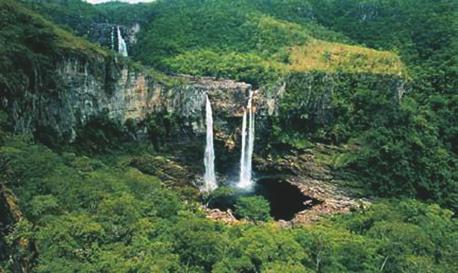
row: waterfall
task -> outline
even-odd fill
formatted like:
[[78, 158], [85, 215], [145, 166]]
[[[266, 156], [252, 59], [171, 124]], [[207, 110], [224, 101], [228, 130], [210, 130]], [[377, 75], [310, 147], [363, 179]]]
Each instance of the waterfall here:
[[253, 109], [252, 100], [251, 95], [252, 97], [252, 93], [250, 93], [249, 108], [249, 118], [248, 139], [248, 146], [247, 151], [248, 149], [247, 156], [247, 160], [246, 164], [247, 168], [246, 169], [247, 175], [247, 179], [251, 184], [252, 168], [252, 158], [254, 147], [254, 143], [255, 131], [254, 133], [255, 125], [255, 114]]
[[252, 105], [252, 101], [253, 93], [251, 90], [250, 93], [247, 106], [244, 110], [242, 125], [242, 142], [240, 164], [240, 176], [238, 184], [238, 187], [245, 189], [249, 189], [253, 186], [252, 175], [252, 157], [254, 148], [254, 144], [255, 114]]
[[211, 104], [207, 94], [206, 97], [206, 146], [204, 156], [205, 173], [204, 178], [204, 186], [203, 191], [210, 192], [217, 188], [215, 172], [214, 165], [215, 153], [214, 155], [213, 132], [213, 121]]
[[245, 185], [246, 167], [246, 163], [245, 165], [246, 159], [246, 137], [247, 131], [246, 133], [247, 119], [247, 113], [246, 109], [244, 109], [242, 125], [242, 139], [241, 137], [242, 145], [241, 149], [240, 166], [240, 175], [239, 182], [238, 186], [243, 188]]
[[127, 47], [126, 43], [121, 34], [121, 32], [119, 26], [117, 27], [118, 45], [118, 51], [122, 56], [126, 57], [128, 56]]
[[111, 49], [114, 50], [114, 35], [115, 29], [116, 28], [112, 27], [111, 36]]

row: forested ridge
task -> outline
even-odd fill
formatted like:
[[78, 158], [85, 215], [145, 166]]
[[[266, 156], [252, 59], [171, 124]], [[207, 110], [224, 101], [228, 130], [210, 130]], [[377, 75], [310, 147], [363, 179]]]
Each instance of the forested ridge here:
[[[0, 115], [0, 272], [247, 272], [453, 272], [457, 271], [458, 227], [455, 214], [458, 207], [457, 135], [458, 93], [458, 2], [451, 0], [168, 0], [133, 5], [117, 2], [94, 5], [78, 0], [0, 0], [0, 92], [2, 100]], [[179, 85], [187, 80], [175, 78], [183, 74], [247, 82], [260, 92], [270, 95], [277, 89], [285, 89], [272, 117], [258, 117], [256, 141], [254, 165], [267, 159], [278, 163], [286, 156], [312, 153], [317, 162], [329, 167], [339, 186], [352, 188], [371, 204], [361, 203], [346, 213], [328, 214], [301, 225], [281, 223], [269, 214], [269, 202], [261, 196], [237, 196], [226, 186], [208, 195], [199, 193], [194, 180], [202, 171], [202, 144], [197, 135], [190, 136], [181, 119], [172, 112], [150, 112], [145, 120], [121, 123], [106, 116], [94, 117], [76, 130], [70, 143], [57, 139], [53, 128], [36, 128], [25, 133], [16, 130], [13, 99], [45, 96], [54, 97], [67, 88], [55, 74], [55, 67], [64, 59], [95, 63], [105, 61], [99, 71], [77, 71], [85, 84], [86, 74], [97, 73], [101, 81], [108, 82], [109, 73], [127, 65], [136, 68], [128, 75], [146, 71], [146, 79], [158, 78], [158, 84]], [[90, 39], [88, 31], [101, 24], [130, 28], [139, 23], [140, 28], [126, 58]], [[210, 219], [204, 205], [227, 201], [238, 222], [229, 224]], [[235, 157], [229, 152], [217, 162], [217, 171]], [[229, 127], [242, 122], [238, 116], [219, 122]], [[315, 147], [332, 147], [327, 154], [314, 154]], [[215, 106], [215, 119], [221, 119]]]

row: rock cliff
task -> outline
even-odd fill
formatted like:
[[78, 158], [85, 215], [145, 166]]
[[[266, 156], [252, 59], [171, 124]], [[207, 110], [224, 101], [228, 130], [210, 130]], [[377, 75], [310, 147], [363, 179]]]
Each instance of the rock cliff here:
[[[75, 139], [76, 129], [83, 126], [92, 118], [102, 115], [106, 115], [111, 119], [123, 124], [129, 119], [139, 121], [145, 118], [148, 113], [157, 112], [166, 112], [181, 117], [181, 121], [191, 126], [196, 133], [203, 131], [203, 106], [204, 96], [207, 92], [214, 102], [218, 106], [220, 115], [235, 115], [243, 105], [244, 96], [252, 86], [244, 83], [239, 83], [228, 80], [215, 80], [208, 78], [196, 78], [181, 76], [173, 78], [174, 83], [167, 83], [157, 79], [146, 70], [139, 69], [124, 61], [106, 58], [100, 58], [92, 61], [76, 58], [66, 58], [57, 63], [54, 70], [55, 86], [47, 86], [39, 84], [24, 91], [22, 95], [13, 97], [8, 96], [2, 97], [2, 105], [11, 115], [16, 132], [34, 133], [41, 128], [51, 130], [60, 138], [70, 142]], [[29, 82], [43, 82], [38, 71]]]
[[140, 31], [140, 24], [137, 23], [130, 26], [119, 25], [110, 23], [94, 23], [87, 29], [87, 36], [89, 40], [98, 44], [106, 48], [114, 50], [119, 52], [118, 43], [117, 28], [119, 28], [122, 36], [127, 44], [128, 52], [136, 44], [137, 40], [136, 34]]
[[[205, 94], [209, 95], [214, 108], [216, 136], [234, 148], [241, 122], [241, 118], [251, 85], [230, 80], [219, 80], [211, 78], [201, 78], [186, 76], [159, 76], [142, 67], [129, 63], [125, 60], [111, 57], [101, 57], [90, 59], [75, 57], [63, 57], [56, 63], [52, 73], [54, 79], [51, 85], [44, 80], [38, 69], [32, 74], [29, 86], [21, 95], [11, 96], [6, 95], [1, 98], [3, 108], [9, 112], [16, 132], [35, 133], [44, 130], [52, 132], [55, 137], [64, 142], [71, 142], [76, 138], [77, 129], [82, 127], [93, 118], [103, 115], [120, 124], [124, 124], [129, 120], [139, 122], [143, 120], [151, 113], [159, 113], [173, 115], [178, 125], [189, 130], [191, 134], [200, 134], [205, 132], [204, 115], [204, 102]], [[364, 75], [330, 74], [301, 74], [299, 78], [293, 75], [272, 86], [255, 90], [255, 102], [257, 114], [257, 130], [259, 138], [269, 133], [269, 123], [271, 118], [279, 114], [279, 106], [284, 95], [292, 88], [298, 88], [305, 99], [300, 103], [306, 107], [306, 112], [316, 124], [324, 126], [332, 123], [336, 115], [332, 103], [335, 96], [341, 96], [344, 91], [364, 83], [371, 86], [375, 92], [388, 92], [396, 101], [404, 92], [404, 83], [401, 79], [380, 76], [369, 80]], [[352, 78], [351, 82], [343, 84], [343, 79]]]

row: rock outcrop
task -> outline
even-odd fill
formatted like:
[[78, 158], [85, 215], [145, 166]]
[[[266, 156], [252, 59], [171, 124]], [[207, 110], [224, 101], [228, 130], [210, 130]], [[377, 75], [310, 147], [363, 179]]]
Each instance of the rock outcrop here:
[[119, 51], [118, 45], [117, 28], [119, 27], [121, 33], [124, 38], [127, 45], [128, 51], [136, 44], [137, 40], [136, 36], [140, 30], [140, 24], [137, 23], [130, 26], [119, 25], [110, 23], [93, 23], [87, 31], [87, 36], [89, 40], [98, 44], [106, 48], [111, 49], [117, 52]]
[[256, 163], [257, 171], [267, 177], [271, 176], [283, 179], [289, 183], [299, 188], [302, 193], [306, 196], [316, 200], [316, 204], [310, 204], [309, 208], [296, 214], [289, 224], [296, 225], [307, 224], [319, 220], [321, 216], [336, 213], [346, 213], [356, 209], [370, 205], [372, 201], [358, 192], [358, 187], [345, 185], [346, 181], [341, 181], [331, 168], [330, 163], [332, 156], [339, 153], [340, 148], [321, 144], [315, 144], [313, 148], [300, 151], [295, 151], [275, 159], [270, 158], [266, 159], [260, 158], [256, 158]]
[[[107, 115], [110, 119], [123, 124], [129, 119], [139, 121], [144, 119], [151, 112], [166, 112], [179, 117], [184, 126], [189, 127], [196, 133], [204, 133], [203, 114], [203, 103], [206, 92], [211, 98], [213, 103], [217, 105], [219, 116], [236, 115], [244, 105], [245, 95], [251, 87], [249, 84], [239, 83], [229, 80], [216, 80], [208, 78], [196, 78], [184, 76], [179, 76], [169, 80], [175, 83], [167, 83], [157, 79], [145, 70], [137, 69], [123, 61], [114, 59], [102, 58], [90, 61], [74, 58], [67, 58], [57, 63], [54, 71], [55, 81], [54, 86], [39, 85], [33, 86], [24, 91], [21, 96], [6, 96], [1, 99], [3, 108], [7, 109], [13, 120], [15, 132], [33, 133], [41, 129], [53, 131], [57, 138], [70, 142], [76, 138], [76, 129], [85, 125], [90, 119], [102, 115]], [[43, 82], [38, 71], [30, 82]]]
[[[119, 57], [105, 56], [88, 57], [76, 56], [62, 56], [44, 75], [38, 67], [30, 74], [26, 88], [17, 94], [0, 94], [1, 106], [9, 112], [15, 132], [38, 133], [45, 131], [61, 142], [71, 142], [76, 139], [78, 128], [83, 128], [90, 120], [103, 115], [122, 125], [131, 120], [137, 124], [153, 112], [174, 117], [175, 129], [187, 131], [187, 135], [204, 134], [204, 103], [205, 93], [209, 96], [214, 110], [215, 130], [216, 140], [224, 144], [226, 150], [233, 151], [238, 144], [241, 124], [241, 117], [252, 85], [245, 83], [201, 77], [159, 75]], [[256, 111], [256, 133], [260, 141], [258, 146], [264, 146], [263, 139], [267, 141], [271, 130], [272, 117], [280, 115], [279, 107], [285, 94], [294, 89], [304, 95], [301, 110], [309, 116], [309, 121], [318, 127], [331, 125], [337, 116], [333, 102], [337, 96], [347, 96], [342, 92], [351, 92], [357, 85], [362, 83], [376, 92], [388, 92], [396, 102], [402, 95], [405, 89], [403, 80], [396, 77], [385, 76], [314, 73], [306, 74], [291, 75], [275, 84], [255, 91], [254, 100]], [[137, 128], [138, 132], [146, 132], [144, 128]], [[167, 135], [180, 136], [181, 132]]]

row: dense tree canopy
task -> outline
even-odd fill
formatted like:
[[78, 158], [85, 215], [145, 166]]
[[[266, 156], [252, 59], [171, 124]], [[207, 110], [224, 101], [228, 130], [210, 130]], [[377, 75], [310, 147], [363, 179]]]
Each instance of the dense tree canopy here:
[[[427, 205], [410, 199], [379, 202], [368, 209], [342, 216], [337, 216], [307, 228], [280, 229], [273, 223], [227, 226], [205, 219], [203, 214], [191, 204], [184, 206], [180, 195], [162, 185], [157, 177], [143, 174], [134, 168], [125, 166], [125, 160], [136, 153], [144, 153], [146, 149], [142, 148], [129, 152], [117, 162], [110, 156], [96, 159], [68, 152], [59, 154], [26, 138], [4, 136], [0, 152], [2, 165], [6, 167], [1, 178], [11, 182], [9, 186], [15, 191], [27, 217], [15, 225], [12, 233], [5, 238], [7, 244], [14, 245], [17, 240], [33, 239], [40, 257], [37, 261], [36, 272], [183, 272], [276, 272], [280, 268], [288, 268], [289, 272], [373, 272], [383, 267], [386, 272], [451, 272], [456, 264], [455, 254], [457, 230], [456, 219], [452, 219], [452, 213], [435, 205]], [[260, 220], [263, 201], [257, 198], [242, 198], [238, 206], [242, 208], [240, 214]], [[7, 270], [12, 266], [8, 261], [2, 261], [0, 265]]]

